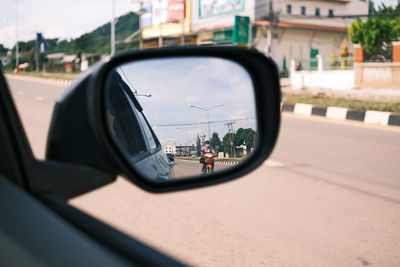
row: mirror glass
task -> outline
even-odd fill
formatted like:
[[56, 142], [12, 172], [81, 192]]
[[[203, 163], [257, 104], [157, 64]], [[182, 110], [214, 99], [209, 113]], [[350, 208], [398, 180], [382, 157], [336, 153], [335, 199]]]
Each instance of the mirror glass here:
[[145, 177], [153, 181], [166, 182], [170, 180], [197, 176], [202, 177], [239, 164], [249, 156], [255, 148], [256, 140], [256, 126], [255, 109], [252, 80], [246, 70], [240, 65], [230, 60], [213, 57], [176, 57], [142, 60], [126, 63], [112, 70], [108, 75], [105, 87], [105, 105], [109, 132], [115, 143], [133, 167]]

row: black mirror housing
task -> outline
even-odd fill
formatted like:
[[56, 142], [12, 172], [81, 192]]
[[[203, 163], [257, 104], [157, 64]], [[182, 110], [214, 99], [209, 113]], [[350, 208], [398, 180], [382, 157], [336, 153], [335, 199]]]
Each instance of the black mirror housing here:
[[[278, 70], [273, 60], [252, 49], [237, 47], [209, 47], [162, 48], [122, 53], [110, 58], [107, 62], [99, 63], [72, 84], [56, 104], [50, 129], [47, 148], [47, 159], [55, 161], [84, 165], [115, 175], [123, 173], [131, 182], [148, 191], [158, 193], [189, 189], [217, 184], [235, 179], [253, 170], [262, 164], [272, 151], [277, 140], [280, 122], [280, 91]], [[254, 90], [257, 125], [257, 134], [258, 146], [245, 162], [237, 166], [202, 179], [189, 179], [175, 180], [168, 183], [155, 183], [146, 179], [130, 165], [113, 140], [107, 127], [107, 115], [104, 108], [106, 94], [104, 89], [106, 82], [107, 76], [116, 66], [129, 62], [141, 60], [175, 57], [192, 57], [194, 56], [205, 56], [226, 59], [237, 63], [247, 71], [251, 78]]]

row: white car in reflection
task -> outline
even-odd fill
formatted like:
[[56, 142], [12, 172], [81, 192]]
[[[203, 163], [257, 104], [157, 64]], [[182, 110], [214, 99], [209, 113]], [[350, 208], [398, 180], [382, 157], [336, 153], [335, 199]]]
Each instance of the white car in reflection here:
[[159, 181], [167, 180], [173, 177], [173, 170], [174, 162], [171, 162], [163, 150], [162, 146], [143, 113], [143, 109], [133, 93], [134, 89], [129, 86], [122, 78], [118, 72], [114, 71], [109, 77], [107, 84], [110, 88], [107, 92], [106, 97], [106, 101], [108, 121], [110, 132], [115, 142], [123, 153], [126, 155], [131, 165], [138, 171], [144, 174], [151, 179]]

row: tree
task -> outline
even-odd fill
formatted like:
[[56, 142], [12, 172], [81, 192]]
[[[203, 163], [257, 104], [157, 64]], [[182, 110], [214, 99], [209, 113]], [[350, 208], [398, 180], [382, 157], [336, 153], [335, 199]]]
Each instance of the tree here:
[[390, 46], [391, 42], [400, 40], [400, 16], [395, 15], [400, 13], [400, 4], [396, 8], [388, 7], [383, 5], [377, 10], [371, 10], [370, 14], [383, 15], [388, 15], [386, 16], [371, 17], [364, 21], [358, 19], [353, 23], [349, 29], [349, 37], [352, 43], [359, 44], [361, 45], [368, 56], [373, 58], [382, 57], [386, 59], [391, 56]]
[[235, 145], [234, 141], [235, 137], [235, 134], [233, 133], [226, 133], [224, 137], [223, 138], [222, 142], [223, 148], [225, 153], [229, 153], [232, 158], [234, 154], [232, 149], [234, 149]]
[[254, 147], [254, 143], [256, 135], [256, 133], [253, 129], [249, 128], [243, 129], [244, 128], [239, 128], [236, 133], [235, 138], [235, 145], [238, 146], [245, 144], [247, 147], [248, 148]]
[[222, 146], [222, 143], [219, 137], [218, 133], [214, 132], [212, 135], [212, 138], [210, 140], [210, 144], [216, 151], [217, 152], [223, 152], [224, 150]]
[[1, 43], [0, 46], [0, 56], [5, 56], [7, 53], [9, 49], [5, 48]]
[[196, 142], [196, 147], [197, 155], [200, 156], [201, 146], [201, 141], [199, 135], [197, 135]]

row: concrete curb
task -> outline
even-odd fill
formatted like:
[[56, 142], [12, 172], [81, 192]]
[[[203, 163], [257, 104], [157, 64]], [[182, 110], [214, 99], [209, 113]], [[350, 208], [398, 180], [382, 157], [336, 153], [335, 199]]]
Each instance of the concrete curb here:
[[[240, 163], [240, 161], [217, 161], [216, 159], [215, 164], [230, 165], [236, 165]], [[188, 159], [184, 159], [176, 158], [179, 160], [186, 161], [191, 161], [189, 162], [197, 161], [198, 163], [199, 159], [192, 159], [194, 160]]]
[[400, 114], [387, 112], [377, 111], [367, 110], [369, 111], [363, 111], [351, 110], [347, 108], [339, 107], [321, 107], [308, 104], [300, 103], [293, 104], [291, 103], [283, 103], [281, 106], [281, 111], [286, 112], [291, 112], [295, 114], [307, 116], [318, 116], [325, 117], [330, 119], [339, 120], [348, 120], [359, 121], [368, 124], [374, 124], [386, 126], [400, 126]]
[[36, 77], [24, 76], [12, 74], [7, 74], [5, 75], [7, 79], [13, 79], [40, 83], [45, 84], [61, 86], [67, 86], [71, 84], [72, 80], [58, 79], [48, 78]]
[[235, 165], [239, 164], [239, 162], [231, 161], [215, 161], [215, 164], [231, 165]]

